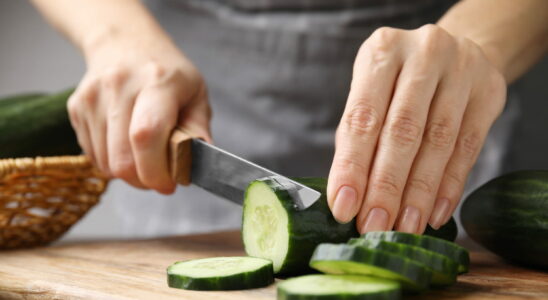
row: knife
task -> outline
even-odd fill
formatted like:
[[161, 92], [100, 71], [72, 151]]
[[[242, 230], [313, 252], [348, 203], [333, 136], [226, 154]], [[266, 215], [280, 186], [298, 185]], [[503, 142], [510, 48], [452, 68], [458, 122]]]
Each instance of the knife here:
[[289, 192], [292, 197], [296, 210], [302, 210], [308, 208], [320, 198], [321, 194], [317, 191], [281, 175], [210, 144], [198, 138], [193, 138], [189, 133], [177, 127], [173, 132], [170, 139], [170, 170], [172, 178], [178, 183], [184, 185], [194, 184], [214, 194], [241, 205], [243, 204], [245, 190], [251, 181], [266, 177], [277, 182], [281, 186]]

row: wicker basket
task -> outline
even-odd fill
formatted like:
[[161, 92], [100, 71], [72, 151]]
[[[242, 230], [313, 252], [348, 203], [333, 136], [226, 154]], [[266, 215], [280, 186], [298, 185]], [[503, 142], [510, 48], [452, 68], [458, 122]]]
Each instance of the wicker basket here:
[[84, 215], [92, 207], [99, 201], [99, 197], [105, 189], [107, 181], [91, 164], [85, 156], [60, 156], [58, 157], [40, 157], [34, 158], [6, 159], [0, 160], [0, 249], [8, 249], [37, 246], [49, 243], [57, 239]]

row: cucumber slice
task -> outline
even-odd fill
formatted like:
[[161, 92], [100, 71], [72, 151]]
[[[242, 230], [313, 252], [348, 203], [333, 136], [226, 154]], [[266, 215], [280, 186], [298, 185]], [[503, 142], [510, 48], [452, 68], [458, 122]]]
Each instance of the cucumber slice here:
[[277, 295], [277, 300], [315, 300], [319, 299], [350, 300], [396, 300], [401, 298], [400, 286], [398, 282], [390, 280], [365, 276], [349, 275], [308, 275], [290, 279], [278, 284]]
[[460, 274], [468, 272], [468, 268], [470, 260], [468, 251], [464, 248], [454, 243], [438, 238], [426, 235], [419, 235], [393, 231], [382, 232], [382, 231], [376, 232], [368, 232], [361, 237], [367, 240], [382, 240], [418, 246], [426, 249], [446, 256], [458, 263], [458, 273]]
[[311, 271], [308, 265], [311, 256], [316, 246], [321, 243], [326, 242], [338, 243], [347, 242], [349, 238], [359, 236], [355, 228], [354, 222], [339, 224], [332, 216], [327, 203], [325, 190], [326, 186], [326, 179], [322, 178], [296, 179], [298, 181], [313, 188], [322, 193], [322, 197], [315, 203], [305, 210], [300, 211], [296, 209], [289, 192], [275, 181], [267, 178], [254, 181], [249, 185], [246, 191], [243, 207], [242, 235], [246, 253], [251, 256], [264, 258], [272, 260], [275, 273], [284, 275], [305, 273]]
[[431, 276], [431, 272], [424, 266], [410, 259], [387, 252], [354, 245], [340, 244], [320, 244], [316, 249], [310, 261], [311, 267], [325, 273], [332, 274], [342, 274], [367, 275], [400, 281], [404, 290], [416, 292], [424, 290], [429, 286]]
[[411, 245], [403, 244], [380, 240], [367, 240], [360, 238], [353, 238], [347, 243], [351, 245], [357, 245], [372, 249], [384, 251], [414, 260], [428, 268], [432, 273], [431, 284], [434, 286], [445, 286], [450, 285], [456, 282], [458, 264], [454, 261], [445, 256], [435, 252], [427, 250], [423, 248]]
[[167, 269], [169, 287], [193, 290], [237, 290], [264, 287], [274, 282], [273, 273], [272, 262], [264, 259], [252, 257], [214, 257], [208, 258], [176, 262]]

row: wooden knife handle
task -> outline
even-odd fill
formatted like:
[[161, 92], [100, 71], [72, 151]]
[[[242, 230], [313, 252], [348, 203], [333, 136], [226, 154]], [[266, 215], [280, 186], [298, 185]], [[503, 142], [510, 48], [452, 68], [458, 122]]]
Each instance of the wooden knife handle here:
[[189, 185], [191, 182], [191, 165], [192, 159], [191, 152], [192, 136], [187, 132], [180, 128], [175, 128], [170, 138], [169, 155], [170, 173], [175, 182], [184, 185]]

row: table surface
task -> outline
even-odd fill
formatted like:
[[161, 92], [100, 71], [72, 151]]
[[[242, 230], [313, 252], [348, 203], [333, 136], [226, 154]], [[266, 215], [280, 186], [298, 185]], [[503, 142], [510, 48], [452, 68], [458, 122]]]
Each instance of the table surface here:
[[[168, 288], [166, 282], [166, 268], [175, 261], [212, 256], [231, 256], [244, 255], [239, 232], [221, 232], [218, 233], [144, 240], [78, 243], [24, 250], [0, 252], [0, 299], [224, 299], [228, 300], [265, 299], [276, 299], [275, 285], [265, 288], [242, 291], [203, 292]], [[484, 252], [472, 252], [471, 259], [470, 273], [458, 277], [458, 283], [448, 288], [440, 290], [433, 290], [408, 299], [548, 299], [548, 273], [530, 270], [506, 264], [495, 256]]]

